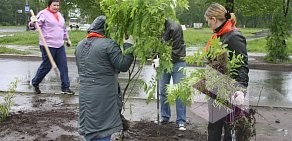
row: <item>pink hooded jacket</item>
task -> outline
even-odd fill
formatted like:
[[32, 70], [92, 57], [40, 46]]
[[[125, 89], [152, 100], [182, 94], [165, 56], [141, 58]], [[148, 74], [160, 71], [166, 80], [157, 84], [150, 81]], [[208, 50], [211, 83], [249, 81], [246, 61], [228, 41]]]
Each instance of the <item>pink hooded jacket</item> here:
[[[44, 9], [37, 14], [36, 17], [38, 19], [38, 23], [41, 29], [46, 42], [48, 47], [57, 48], [59, 48], [64, 45], [64, 40], [67, 40], [69, 37], [68, 32], [66, 27], [64, 18], [63, 17], [60, 12], [57, 12], [59, 20], [56, 19], [53, 13], [52, 13], [46, 9]], [[35, 29], [35, 25], [31, 22], [29, 24], [30, 29]], [[40, 36], [39, 39], [39, 43], [40, 45], [44, 45], [43, 41], [42, 40]]]

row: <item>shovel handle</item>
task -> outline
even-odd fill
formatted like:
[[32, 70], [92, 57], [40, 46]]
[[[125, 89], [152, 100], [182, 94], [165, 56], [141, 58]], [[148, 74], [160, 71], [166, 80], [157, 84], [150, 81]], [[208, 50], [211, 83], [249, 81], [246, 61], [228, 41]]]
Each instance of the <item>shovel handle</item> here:
[[[55, 62], [47, 45], [44, 37], [38, 23], [36, 22], [35, 21], [35, 25], [38, 31], [44, 45], [44, 47], [48, 57], [53, 69], [55, 69], [57, 67]], [[30, 10], [31, 15], [34, 16], [35, 16], [34, 12], [32, 11], [34, 10]]]

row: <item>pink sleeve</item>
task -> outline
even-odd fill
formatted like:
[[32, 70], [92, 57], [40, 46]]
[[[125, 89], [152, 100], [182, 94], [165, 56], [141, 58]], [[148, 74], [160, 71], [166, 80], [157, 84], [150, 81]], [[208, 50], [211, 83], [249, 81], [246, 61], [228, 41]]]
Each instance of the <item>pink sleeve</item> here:
[[38, 23], [40, 27], [41, 29], [45, 21], [44, 13], [43, 12], [39, 12], [36, 16], [38, 20]]
[[[40, 27], [40, 29], [45, 21], [45, 17], [44, 19], [42, 12], [39, 12], [36, 16], [36, 17], [38, 21], [38, 23]], [[31, 30], [35, 30], [36, 29], [36, 25], [32, 22], [30, 21], [28, 24], [29, 29]]]

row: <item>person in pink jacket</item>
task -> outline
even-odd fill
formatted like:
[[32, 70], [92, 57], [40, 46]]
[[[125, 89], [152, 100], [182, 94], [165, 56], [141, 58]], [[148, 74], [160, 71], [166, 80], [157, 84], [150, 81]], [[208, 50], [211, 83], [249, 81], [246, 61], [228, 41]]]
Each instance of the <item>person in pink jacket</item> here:
[[[70, 83], [68, 73], [67, 60], [65, 51], [64, 42], [66, 40], [67, 46], [71, 46], [71, 41], [70, 43], [68, 32], [66, 28], [65, 21], [62, 15], [59, 11], [60, 1], [58, 0], [48, 0], [48, 4], [46, 8], [40, 11], [36, 16], [32, 16], [28, 27], [32, 30], [36, 29], [35, 25], [36, 21], [38, 23], [44, 37], [45, 41], [60, 72], [61, 84], [61, 94], [75, 94], [70, 88]], [[37, 71], [35, 76], [32, 80], [32, 84], [34, 88], [35, 94], [40, 94], [41, 92], [39, 85], [44, 78], [52, 68], [49, 59], [45, 50], [43, 40], [39, 37], [40, 50], [42, 54], [42, 62]]]

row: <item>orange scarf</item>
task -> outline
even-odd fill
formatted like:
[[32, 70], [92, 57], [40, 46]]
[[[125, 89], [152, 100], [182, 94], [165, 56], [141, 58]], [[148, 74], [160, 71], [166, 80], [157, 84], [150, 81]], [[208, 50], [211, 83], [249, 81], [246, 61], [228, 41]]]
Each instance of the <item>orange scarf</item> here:
[[45, 8], [54, 15], [54, 16], [57, 20], [58, 21], [59, 21], [59, 17], [58, 12], [55, 12], [51, 11], [49, 7]]
[[93, 32], [87, 34], [87, 38], [95, 37], [100, 38], [104, 38], [104, 36], [100, 34]]
[[217, 37], [229, 32], [236, 28], [229, 19], [225, 24], [219, 31], [219, 32], [216, 33], [216, 32], [213, 34], [207, 43], [205, 47], [205, 51], [207, 52], [209, 47], [210, 47], [211, 41], [213, 39], [217, 38]]

